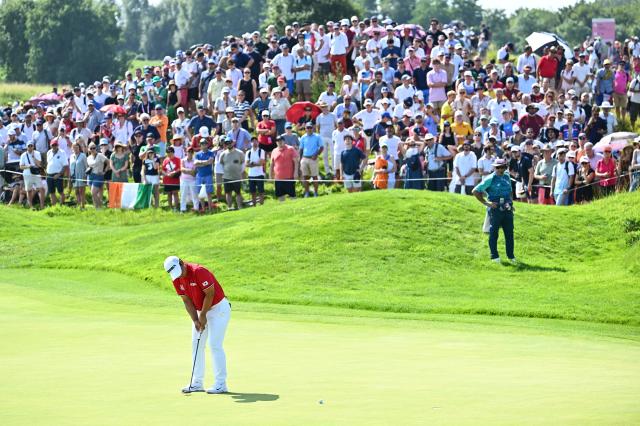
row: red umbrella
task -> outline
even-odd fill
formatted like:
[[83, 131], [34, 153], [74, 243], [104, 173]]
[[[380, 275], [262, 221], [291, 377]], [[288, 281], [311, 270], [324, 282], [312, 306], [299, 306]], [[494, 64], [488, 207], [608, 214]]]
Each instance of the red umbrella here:
[[42, 102], [46, 103], [51, 104], [59, 103], [63, 98], [63, 96], [55, 93], [50, 93], [48, 94], [40, 94], [33, 97], [29, 100], [32, 103], [38, 103]]
[[101, 108], [100, 111], [105, 112], [105, 113], [110, 112], [114, 114], [115, 115], [126, 115], [127, 111], [122, 106], [115, 104], [109, 104], [111, 105], [106, 105]]
[[321, 113], [321, 109], [315, 104], [311, 102], [305, 101], [303, 102], [296, 102], [290, 107], [286, 113], [286, 117], [289, 122], [294, 123], [298, 123], [301, 118], [305, 114], [305, 110], [310, 107], [311, 113], [311, 118], [314, 119]]

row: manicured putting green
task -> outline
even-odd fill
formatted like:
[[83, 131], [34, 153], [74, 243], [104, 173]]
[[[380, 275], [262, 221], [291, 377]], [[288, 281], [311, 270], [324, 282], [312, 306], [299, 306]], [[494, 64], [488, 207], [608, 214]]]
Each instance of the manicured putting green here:
[[[320, 314], [333, 311], [282, 307], [283, 313], [270, 313], [250, 305], [235, 303], [226, 343], [229, 362], [229, 395], [181, 395], [178, 389], [188, 382], [190, 325], [177, 298], [120, 275], [76, 271], [2, 270], [0, 277], [0, 415], [3, 425], [50, 424], [323, 424], [589, 424], [638, 423], [640, 419], [640, 345], [635, 337], [623, 339], [596, 333], [558, 331], [551, 327], [539, 326], [544, 320], [497, 320], [468, 316], [466, 322], [387, 319]], [[117, 290], [138, 285], [141, 291], [128, 297]]]

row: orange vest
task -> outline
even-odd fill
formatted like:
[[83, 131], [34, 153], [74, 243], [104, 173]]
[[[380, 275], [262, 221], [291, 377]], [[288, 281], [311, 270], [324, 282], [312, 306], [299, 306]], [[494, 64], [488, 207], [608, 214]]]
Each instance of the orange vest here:
[[[387, 189], [388, 183], [388, 173], [376, 173], [373, 182], [374, 186], [379, 189]], [[388, 169], [388, 162], [383, 156], [378, 156], [376, 159], [374, 169]]]

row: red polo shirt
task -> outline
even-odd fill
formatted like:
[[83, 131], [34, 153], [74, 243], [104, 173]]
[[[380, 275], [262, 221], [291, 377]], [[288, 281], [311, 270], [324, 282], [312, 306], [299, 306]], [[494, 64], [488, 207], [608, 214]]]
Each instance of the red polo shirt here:
[[187, 270], [187, 275], [183, 278], [178, 278], [172, 282], [178, 295], [182, 296], [186, 296], [191, 300], [198, 311], [202, 310], [202, 306], [205, 296], [204, 290], [214, 285], [214, 296], [212, 306], [220, 302], [225, 296], [224, 292], [220, 285], [212, 273], [204, 267], [198, 264], [185, 262], [184, 264]]
[[548, 56], [543, 56], [540, 60], [538, 65], [539, 75], [544, 78], [548, 78], [552, 79], [556, 77], [556, 73], [558, 65], [558, 60], [554, 57], [549, 58]]

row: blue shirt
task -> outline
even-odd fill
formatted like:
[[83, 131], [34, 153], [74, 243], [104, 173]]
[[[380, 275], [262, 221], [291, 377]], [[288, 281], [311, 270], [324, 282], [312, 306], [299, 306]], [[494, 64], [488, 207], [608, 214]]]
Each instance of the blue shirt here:
[[488, 200], [491, 202], [499, 202], [501, 198], [506, 202], [511, 202], [512, 200], [511, 193], [512, 195], [512, 188], [509, 175], [506, 171], [502, 176], [497, 175], [495, 172], [488, 176], [487, 179], [481, 182], [474, 188], [473, 192], [486, 192], [488, 196]]
[[383, 59], [390, 55], [394, 55], [393, 54], [397, 55], [397, 57], [388, 57], [389, 61], [389, 66], [394, 69], [397, 69], [398, 58], [402, 55], [400, 48], [393, 45], [391, 48], [387, 47], [383, 48], [381, 52], [381, 56]]
[[307, 65], [309, 66], [309, 69], [304, 70], [295, 72], [295, 80], [311, 80], [311, 73], [312, 61], [310, 56], [306, 55], [301, 58], [299, 55], [296, 55], [294, 62], [294, 67], [298, 68]]
[[[211, 164], [207, 166], [200, 166], [196, 168], [196, 175], [200, 177], [211, 176], [213, 172], [213, 168]], [[201, 161], [206, 161], [214, 158], [216, 156], [212, 151], [208, 150], [206, 151], [200, 151], [195, 154], [195, 159]]]
[[356, 147], [351, 147], [353, 148], [342, 151], [341, 156], [341, 160], [342, 170], [344, 174], [350, 175], [354, 175], [360, 168], [362, 161], [366, 158], [365, 154]]
[[190, 120], [188, 128], [191, 128], [194, 135], [198, 133], [200, 128], [204, 126], [208, 128], [210, 133], [216, 126], [214, 120], [210, 116], [206, 115], [202, 118], [197, 115]]
[[311, 157], [318, 154], [319, 150], [323, 147], [323, 143], [321, 137], [317, 134], [314, 133], [310, 135], [306, 134], [300, 138], [300, 148], [302, 152], [303, 157]]

